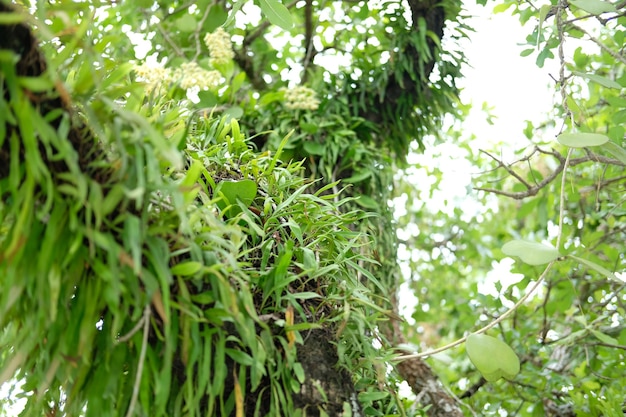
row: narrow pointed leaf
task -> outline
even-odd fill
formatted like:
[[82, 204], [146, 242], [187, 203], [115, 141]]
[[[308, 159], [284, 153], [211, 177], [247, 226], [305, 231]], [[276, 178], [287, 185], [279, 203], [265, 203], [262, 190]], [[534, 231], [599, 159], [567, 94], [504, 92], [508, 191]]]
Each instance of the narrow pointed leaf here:
[[587, 79], [608, 88], [620, 89], [623, 87], [613, 80], [594, 74], [589, 74], [577, 71], [573, 71], [574, 74]]
[[281, 3], [277, 0], [259, 0], [259, 4], [262, 11], [271, 23], [280, 27], [286, 30], [290, 30], [293, 26], [293, 21], [291, 16], [287, 8]]
[[540, 9], [538, 28], [537, 44], [537, 48], [539, 51], [541, 36], [543, 23], [545, 20], [548, 14], [552, 8], [552, 5], [543, 5]]
[[605, 343], [615, 345], [619, 345], [619, 341], [612, 337], [599, 331], [592, 329], [590, 329], [591, 334], [595, 336], [596, 338]]
[[569, 258], [573, 259], [582, 264], [590, 268], [612, 280], [622, 283], [625, 281], [617, 277], [614, 273], [607, 269], [591, 261], [572, 255], [568, 255]]
[[602, 145], [603, 148], [621, 162], [625, 164], [626, 164], [626, 150], [615, 143], [610, 141], [609, 141]]

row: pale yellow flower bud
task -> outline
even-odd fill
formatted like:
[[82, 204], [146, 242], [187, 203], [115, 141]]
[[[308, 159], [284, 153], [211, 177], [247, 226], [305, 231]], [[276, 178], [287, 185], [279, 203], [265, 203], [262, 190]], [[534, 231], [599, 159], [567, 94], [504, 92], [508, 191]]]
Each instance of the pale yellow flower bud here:
[[170, 70], [159, 66], [151, 65], [144, 63], [145, 64], [138, 65], [134, 67], [134, 71], [140, 80], [146, 82], [147, 86], [146, 89], [150, 91], [157, 89], [164, 85], [168, 85], [172, 80], [172, 75]]
[[187, 62], [189, 63], [184, 63], [174, 72], [173, 79], [178, 82], [181, 88], [186, 89], [198, 86], [201, 89], [205, 89], [217, 86], [221, 80], [221, 74], [217, 71], [214, 70], [210, 71], [204, 69], [194, 62]]
[[234, 58], [234, 53], [232, 46], [230, 35], [220, 27], [212, 33], [207, 33], [204, 38], [204, 41], [209, 50], [210, 61], [212, 65], [218, 65], [227, 63]]
[[287, 109], [298, 110], [315, 110], [319, 107], [320, 101], [317, 99], [315, 91], [307, 87], [302, 86], [298, 86], [290, 89], [282, 89], [284, 92], [284, 104]]

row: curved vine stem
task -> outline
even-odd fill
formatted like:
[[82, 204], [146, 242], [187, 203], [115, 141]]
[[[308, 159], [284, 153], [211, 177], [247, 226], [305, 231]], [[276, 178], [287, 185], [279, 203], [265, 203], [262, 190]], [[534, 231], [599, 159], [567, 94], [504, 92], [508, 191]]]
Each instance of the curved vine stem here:
[[[491, 322], [473, 333], [479, 334], [483, 333], [497, 325], [518, 309], [521, 305], [525, 303], [528, 299], [543, 282], [556, 261], [556, 260], [549, 263], [530, 290], [511, 307], [507, 311]], [[465, 342], [467, 338], [467, 335], [457, 340], [439, 348], [419, 353], [399, 356], [397, 360], [404, 360], [414, 358], [424, 358], [447, 350], [457, 346]]]

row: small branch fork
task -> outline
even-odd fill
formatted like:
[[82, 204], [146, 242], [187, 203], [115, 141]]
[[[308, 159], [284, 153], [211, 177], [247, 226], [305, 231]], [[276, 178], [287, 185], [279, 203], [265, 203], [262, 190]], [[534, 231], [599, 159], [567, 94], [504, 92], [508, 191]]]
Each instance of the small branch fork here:
[[[268, 84], [257, 71], [254, 66], [252, 56], [249, 49], [253, 42], [264, 34], [271, 25], [270, 20], [265, 19], [252, 31], [246, 34], [243, 40], [241, 48], [234, 49], [235, 57], [235, 61], [246, 74], [251, 83], [256, 90], [263, 91], [267, 89]], [[295, 0], [286, 5], [287, 9], [293, 9], [299, 1]]]
[[[495, 170], [502, 168], [510, 175], [519, 181], [526, 189], [526, 191], [512, 192], [505, 191], [489, 188], [476, 187], [475, 190], [487, 192], [501, 195], [518, 200], [537, 195], [538, 192], [557, 178], [564, 170], [567, 165], [574, 166], [589, 162], [596, 162], [600, 163], [621, 166], [625, 166], [622, 162], [616, 159], [609, 158], [605, 156], [596, 154], [586, 149], [586, 155], [578, 158], [573, 158], [567, 163], [567, 157], [558, 152], [553, 149], [549, 151], [536, 146], [530, 154], [511, 164], [507, 164], [497, 157], [484, 150], [479, 151], [499, 163]], [[552, 172], [539, 182], [531, 184], [512, 168], [516, 164], [523, 162], [527, 162], [537, 154], [550, 155], [560, 163]]]

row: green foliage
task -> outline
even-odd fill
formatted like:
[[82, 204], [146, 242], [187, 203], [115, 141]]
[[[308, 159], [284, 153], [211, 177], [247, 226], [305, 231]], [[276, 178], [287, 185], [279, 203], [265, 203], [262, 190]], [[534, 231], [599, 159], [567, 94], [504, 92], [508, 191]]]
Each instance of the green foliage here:
[[[394, 316], [395, 291], [416, 296], [417, 305], [404, 329], [409, 343], [425, 349], [457, 340], [469, 333], [465, 351], [449, 350], [430, 363], [448, 386], [479, 414], [557, 415], [622, 415], [624, 345], [624, 185], [626, 101], [620, 96], [626, 83], [622, 52], [625, 37], [622, 5], [595, 0], [537, 5], [504, 0], [493, 12], [512, 11], [529, 30], [522, 56], [534, 56], [539, 67], [556, 57], [560, 67], [555, 89], [560, 102], [541, 128], [528, 123], [524, 132], [532, 143], [513, 164], [478, 150], [456, 124], [442, 131], [443, 115], [463, 116], [469, 109], [456, 101], [456, 82], [465, 59], [461, 50], [442, 50], [443, 21], [449, 22], [448, 41], [462, 38], [469, 29], [459, 17], [460, 4], [449, 0], [432, 7], [418, 2], [345, 2], [286, 4], [277, 0], [185, 3], [146, 0], [99, 5], [59, 2], [32, 7], [34, 18], [25, 12], [1, 14], [0, 23], [35, 22], [48, 68], [42, 75], [16, 71], [20, 50], [0, 50], [0, 70], [5, 91], [0, 101], [0, 352], [0, 379], [26, 400], [24, 416], [60, 412], [69, 415], [242, 415], [299, 415], [296, 397], [311, 386], [327, 404], [332, 393], [318, 380], [313, 387], [302, 353], [317, 331], [328, 333], [338, 369], [347, 371], [365, 415], [425, 415], [437, 410], [415, 410], [415, 397], [397, 394], [402, 378], [389, 364], [398, 360], [387, 321]], [[473, 161], [477, 173], [495, 161], [494, 168], [475, 178], [473, 200], [437, 202], [450, 162]], [[447, 161], [429, 170], [412, 162], [428, 143], [431, 157]], [[557, 138], [549, 147], [536, 138], [541, 129]], [[500, 339], [477, 334], [497, 325]], [[348, 416], [355, 404], [345, 400], [341, 410]], [[397, 217], [387, 204], [394, 196]]]
[[518, 358], [514, 351], [505, 343], [494, 337], [482, 334], [472, 334], [468, 336], [466, 343], [466, 350], [470, 359], [486, 380], [492, 382], [497, 380], [503, 377], [507, 379], [512, 379], [520, 372], [520, 363]]
[[[11, 167], [0, 178], [0, 273], [1, 383], [17, 383], [25, 401], [24, 416], [60, 412], [70, 415], [119, 415], [127, 410], [148, 415], [230, 415], [244, 408], [259, 415], [290, 415], [296, 411], [291, 395], [299, 392], [306, 376], [296, 353], [309, 331], [323, 327], [338, 338], [339, 369], [349, 369], [372, 415], [381, 407], [394, 413], [396, 398], [370, 382], [380, 380], [381, 365], [393, 358], [392, 352], [372, 347], [370, 338], [390, 309], [381, 293], [388, 286], [370, 271], [376, 263], [366, 230], [380, 221], [356, 207], [358, 201], [343, 194], [337, 181], [309, 181], [301, 161], [288, 155], [297, 140], [280, 135], [273, 152], [253, 152], [232, 113], [244, 107], [254, 121], [255, 108], [245, 107], [252, 96], [244, 72], [236, 72], [232, 64], [205, 61], [203, 71], [217, 70], [229, 82], [226, 91], [216, 95], [210, 84], [200, 98], [224, 101], [223, 118], [186, 98], [191, 67], [176, 73], [195, 52], [201, 29], [216, 28], [218, 4], [204, 15], [164, 8], [158, 10], [172, 15], [153, 43], [157, 51], [169, 42], [180, 59], [157, 85], [149, 74], [119, 60], [131, 55], [118, 18], [123, 12], [125, 25], [148, 19], [148, 3], [141, 13], [125, 13], [126, 2], [104, 10], [94, 28], [89, 5], [54, 4], [48, 11], [50, 26], [41, 25], [51, 69], [38, 77], [20, 79], [15, 72], [15, 55], [2, 55], [2, 72], [8, 91], [2, 100], [3, 154], [7, 149]], [[36, 90], [47, 98], [59, 94], [54, 81], [63, 75], [78, 114], [70, 117], [59, 108], [43, 116], [28, 95]], [[374, 167], [373, 146], [354, 147], [354, 160], [343, 162], [365, 180], [362, 160]], [[323, 149], [331, 158], [307, 168], [327, 172], [354, 141]], [[62, 53], [56, 54], [55, 33], [67, 31]], [[344, 131], [336, 129], [338, 138], [353, 138], [353, 125]], [[61, 16], [68, 16], [71, 27], [65, 27]], [[82, 119], [79, 132], [72, 117]]]
[[[162, 146], [143, 113], [129, 113], [128, 106], [105, 100], [91, 102], [89, 110], [113, 115], [114, 130], [105, 135], [116, 145], [114, 183], [99, 183], [82, 172], [52, 173], [43, 162], [23, 164], [30, 169], [12, 172], [0, 182], [9, 204], [2, 205], [2, 288], [2, 344], [21, 354], [3, 355], [3, 382], [12, 377], [24, 382], [22, 389], [28, 401], [25, 412], [34, 415], [59, 404], [67, 414], [115, 415], [131, 401], [134, 377], [139, 376], [138, 406], [149, 415], [178, 415], [184, 406], [190, 414], [229, 412], [243, 400], [225, 387], [233, 383], [226, 364], [233, 360], [241, 384], [239, 396], [268, 395], [264, 392], [254, 394], [263, 378], [272, 380], [269, 415], [286, 414], [291, 408], [285, 388], [298, 390], [299, 382], [287, 370], [297, 365], [295, 342], [303, 340], [300, 333], [315, 327], [315, 321], [329, 320], [349, 329], [375, 323], [376, 311], [366, 303], [368, 290], [360, 283], [358, 265], [368, 260], [353, 249], [366, 242], [365, 236], [348, 228], [364, 214], [353, 211], [342, 213], [336, 209], [347, 202], [334, 193], [306, 193], [310, 187], [300, 175], [301, 163], [284, 164], [274, 158], [232, 145], [236, 123], [207, 119], [199, 120], [182, 153]], [[19, 89], [5, 106], [19, 124], [37, 115]], [[42, 121], [29, 132], [23, 123], [19, 134], [48, 138], [50, 147], [62, 148], [67, 138]], [[361, 337], [346, 337], [345, 349], [355, 353], [363, 348]], [[33, 162], [46, 160], [35, 146], [23, 141]], [[296, 322], [260, 317], [282, 317], [289, 308], [296, 312]], [[140, 321], [149, 321], [150, 334], [131, 330]], [[61, 159], [70, 167], [76, 164], [76, 154], [69, 152]], [[18, 161], [20, 149], [14, 133], [11, 157]], [[133, 205], [124, 210], [114, 204], [123, 196]], [[158, 317], [143, 314], [149, 304], [159, 313]], [[183, 161], [188, 168], [181, 172], [170, 162]], [[46, 334], [45, 340], [34, 339], [31, 334]], [[324, 288], [322, 301], [315, 289]], [[38, 253], [34, 263], [29, 254]]]

